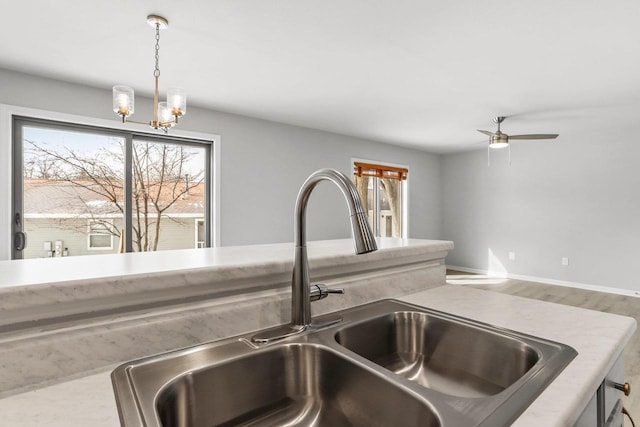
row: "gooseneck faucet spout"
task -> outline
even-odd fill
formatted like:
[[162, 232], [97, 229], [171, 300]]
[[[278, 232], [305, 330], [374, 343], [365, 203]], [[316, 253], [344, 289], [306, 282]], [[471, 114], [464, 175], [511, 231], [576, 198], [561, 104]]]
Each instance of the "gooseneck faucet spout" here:
[[318, 183], [324, 180], [331, 181], [339, 187], [343, 194], [347, 203], [351, 219], [352, 232], [356, 254], [363, 254], [377, 250], [375, 239], [370, 227], [359, 195], [355, 186], [344, 174], [332, 169], [320, 169], [311, 175], [303, 184], [298, 194], [295, 207], [294, 225], [295, 245], [295, 259], [292, 283], [291, 327], [298, 329], [303, 328], [311, 324], [310, 291], [310, 286], [306, 245], [306, 207], [312, 191]]
[[[292, 283], [291, 321], [289, 325], [272, 329], [252, 337], [252, 341], [258, 343], [264, 343], [302, 332], [312, 325], [311, 308], [311, 298], [306, 241], [306, 209], [310, 195], [318, 183], [324, 180], [332, 182], [338, 186], [343, 194], [347, 203], [351, 219], [351, 225], [356, 254], [363, 254], [377, 250], [375, 238], [369, 224], [359, 195], [355, 186], [344, 174], [332, 169], [320, 169], [311, 175], [303, 184], [298, 194], [295, 205], [294, 228], [295, 256]], [[319, 299], [324, 297], [329, 293], [343, 293], [339, 291], [332, 291], [321, 285], [317, 285], [313, 299]]]

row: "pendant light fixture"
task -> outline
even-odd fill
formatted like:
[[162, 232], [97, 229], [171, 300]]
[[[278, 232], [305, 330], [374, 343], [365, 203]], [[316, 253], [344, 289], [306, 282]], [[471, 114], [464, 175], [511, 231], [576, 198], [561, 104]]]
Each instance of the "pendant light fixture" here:
[[167, 102], [159, 102], [159, 94], [158, 90], [160, 73], [159, 64], [159, 50], [160, 30], [168, 28], [168, 20], [163, 17], [156, 15], [149, 15], [146, 22], [151, 26], [155, 28], [155, 68], [153, 73], [155, 82], [154, 95], [154, 106], [153, 119], [148, 122], [137, 122], [128, 120], [128, 117], [134, 113], [134, 91], [131, 87], [120, 85], [113, 86], [113, 109], [115, 113], [121, 117], [123, 123], [129, 122], [143, 124], [147, 124], [154, 129], [158, 129], [162, 130], [166, 133], [169, 129], [177, 124], [180, 117], [186, 114], [186, 94], [182, 88], [167, 88]]

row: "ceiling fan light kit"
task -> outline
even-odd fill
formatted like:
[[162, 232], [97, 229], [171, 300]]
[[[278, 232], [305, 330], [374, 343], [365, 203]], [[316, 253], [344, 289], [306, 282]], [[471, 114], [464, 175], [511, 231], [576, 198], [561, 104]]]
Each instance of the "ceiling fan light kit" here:
[[509, 145], [507, 141], [503, 141], [496, 138], [492, 137], [489, 146], [489, 148], [496, 149], [505, 148]]
[[505, 148], [508, 146], [508, 142], [509, 136], [501, 132], [500, 125], [505, 118], [504, 116], [498, 116], [493, 119], [494, 123], [498, 124], [498, 129], [496, 133], [490, 134], [489, 147], [494, 149]]
[[510, 145], [508, 140], [531, 140], [550, 139], [554, 139], [558, 137], [558, 134], [535, 134], [509, 135], [502, 132], [500, 128], [501, 124], [506, 118], [506, 116], [496, 116], [493, 120], [497, 125], [497, 132], [492, 132], [484, 130], [477, 130], [479, 132], [489, 136], [488, 155], [488, 165], [490, 166], [490, 149], [509, 148], [509, 165], [511, 164]]
[[155, 15], [148, 15], [147, 22], [151, 27], [155, 28], [155, 68], [153, 73], [155, 82], [154, 95], [154, 99], [153, 103], [154, 107], [153, 119], [148, 122], [137, 122], [126, 119], [134, 113], [134, 90], [130, 87], [122, 85], [113, 86], [113, 111], [122, 118], [123, 123], [129, 122], [141, 124], [147, 124], [154, 129], [158, 130], [162, 130], [166, 133], [171, 128], [177, 124], [180, 117], [186, 114], [186, 94], [184, 90], [180, 88], [167, 88], [167, 102], [159, 102], [159, 90], [158, 92], [160, 74], [159, 63], [159, 50], [160, 30], [168, 28], [168, 20], [161, 16]]

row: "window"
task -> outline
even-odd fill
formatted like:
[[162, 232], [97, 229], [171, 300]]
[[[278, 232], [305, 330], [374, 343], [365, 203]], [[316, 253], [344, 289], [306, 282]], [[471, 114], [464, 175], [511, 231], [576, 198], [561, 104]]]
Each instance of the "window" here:
[[108, 250], [113, 249], [113, 244], [114, 228], [113, 223], [103, 220], [89, 220], [88, 227], [87, 250]]
[[406, 227], [404, 207], [406, 197], [406, 183], [408, 172], [408, 168], [360, 162], [354, 162], [354, 178], [355, 184], [375, 235], [381, 237], [406, 237]]
[[[210, 247], [210, 188], [211, 142], [56, 122], [14, 117], [13, 211], [14, 215], [13, 233], [26, 232], [28, 245], [22, 250], [13, 249], [13, 258], [29, 258], [192, 248], [194, 232], [201, 239], [197, 247]], [[61, 243], [63, 252], [50, 249], [51, 242]]]

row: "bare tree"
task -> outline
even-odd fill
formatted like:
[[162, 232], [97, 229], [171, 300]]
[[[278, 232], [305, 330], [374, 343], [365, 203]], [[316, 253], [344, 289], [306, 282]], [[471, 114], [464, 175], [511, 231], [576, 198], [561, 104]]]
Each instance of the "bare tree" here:
[[369, 177], [365, 175], [360, 176], [355, 176], [355, 182], [356, 188], [360, 196], [365, 213], [369, 214], [368, 197], [368, 193]]
[[401, 231], [400, 208], [401, 181], [387, 178], [381, 178], [380, 180], [386, 194], [391, 211], [392, 221], [392, 237], [401, 237]]
[[24, 162], [23, 171], [25, 178], [34, 178], [51, 179], [59, 173], [56, 169], [56, 162], [50, 158], [44, 157], [37, 157], [35, 158], [30, 158]]
[[[109, 233], [123, 241], [124, 231], [104, 218], [105, 209], [111, 213], [125, 214], [125, 186], [124, 179], [125, 149], [124, 142], [118, 140], [119, 149], [113, 150], [102, 148], [92, 153], [83, 153], [67, 147], [61, 148], [50, 148], [45, 144], [29, 140], [24, 140], [29, 146], [29, 159], [26, 163], [26, 177], [56, 180], [66, 183], [70, 190], [76, 190], [76, 199], [81, 200], [85, 207], [84, 215], [89, 215], [93, 221], [100, 223]], [[193, 155], [179, 145], [140, 141], [135, 141], [133, 145], [132, 196], [134, 222], [132, 233], [132, 241], [138, 251], [157, 251], [161, 232], [161, 223], [163, 218], [170, 218], [166, 212], [182, 197], [201, 184], [204, 179], [204, 171], [192, 173], [185, 180], [185, 166]], [[84, 194], [92, 194], [107, 205], [100, 208], [92, 205], [81, 196]]]
[[186, 152], [182, 146], [144, 142], [136, 142], [133, 147], [133, 198], [135, 209], [134, 240], [139, 251], [156, 250], [159, 243], [161, 219], [165, 216], [165, 212], [192, 189], [201, 184], [204, 179], [204, 170], [195, 175], [185, 174], [184, 167], [192, 155]]

